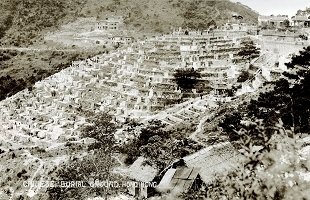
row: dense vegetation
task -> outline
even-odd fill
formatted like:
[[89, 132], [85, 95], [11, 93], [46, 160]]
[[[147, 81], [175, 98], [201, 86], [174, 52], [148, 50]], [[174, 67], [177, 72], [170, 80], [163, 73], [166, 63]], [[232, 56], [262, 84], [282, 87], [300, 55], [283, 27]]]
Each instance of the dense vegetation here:
[[183, 28], [205, 29], [213, 25], [222, 25], [236, 13], [243, 16], [244, 22], [256, 23], [258, 14], [245, 6], [231, 2], [227, 0], [218, 1], [200, 0], [191, 1], [187, 0], [160, 0], [156, 1], [146, 0], [139, 1], [131, 0], [122, 1], [116, 0], [97, 1], [93, 0], [73, 0], [69, 1], [61, 0], [56, 1], [52, 0], [44, 0], [40, 1], [34, 0], [14, 0], [10, 1], [4, 1], [0, 2], [0, 10], [3, 16], [0, 20], [0, 38], [1, 44], [18, 46], [31, 45], [41, 40], [46, 33], [55, 31], [62, 25], [75, 20], [79, 17], [97, 17], [99, 20], [112, 15], [122, 15], [125, 19], [125, 26], [128, 28], [150, 33], [160, 33], [169, 32], [171, 26], [176, 27], [182, 26]]
[[247, 71], [242, 71], [238, 77], [237, 79], [238, 80], [236, 81], [241, 83], [251, 79], [255, 76]]
[[119, 192], [118, 188], [105, 187], [101, 185], [105, 180], [114, 181], [120, 181], [125, 179], [111, 171], [112, 169], [119, 164], [115, 159], [114, 155], [116, 151], [115, 139], [114, 135], [116, 131], [117, 126], [112, 116], [106, 113], [99, 113], [89, 118], [88, 120], [91, 125], [83, 126], [81, 137], [84, 138], [90, 138], [94, 140], [94, 142], [87, 145], [87, 156], [83, 156], [79, 158], [75, 157], [70, 160], [66, 164], [61, 166], [56, 172], [56, 180], [71, 181], [79, 181], [83, 182], [85, 187], [56, 187], [48, 189], [49, 199], [57, 200], [58, 199], [67, 199], [72, 198], [77, 199], [99, 196], [105, 197], [106, 200], [109, 195]]
[[[126, 178], [114, 173], [113, 168], [121, 164], [117, 154], [120, 152], [126, 156], [125, 163], [130, 165], [140, 156], [146, 157], [146, 163], [152, 166], [160, 171], [177, 160], [202, 148], [202, 146], [187, 138], [188, 134], [194, 131], [195, 127], [188, 124], [179, 125], [172, 127], [168, 127], [157, 120], [150, 121], [145, 125], [130, 120], [125, 123], [127, 128], [123, 131], [133, 137], [125, 144], [121, 145], [116, 142], [114, 135], [120, 123], [115, 122], [114, 117], [106, 113], [100, 113], [91, 116], [88, 120], [91, 124], [83, 127], [81, 137], [94, 140], [92, 142], [83, 144], [84, 148], [87, 152], [87, 156], [73, 156], [69, 161], [58, 168], [53, 174], [56, 180], [67, 180], [84, 181], [86, 188], [68, 187], [57, 187], [48, 189], [49, 199], [61, 199], [97, 196], [107, 197], [121, 191], [122, 189], [103, 187], [94, 187], [90, 184], [96, 184], [96, 179], [102, 181], [106, 180], [119, 182], [126, 179]], [[75, 147], [77, 143], [73, 144], [70, 144]]]
[[240, 41], [242, 42], [240, 43], [241, 47], [240, 50], [237, 55], [242, 57], [242, 59], [245, 59], [249, 61], [249, 62], [253, 59], [259, 57], [260, 53], [260, 49], [256, 47], [254, 41], [249, 38], [246, 38]]
[[273, 137], [270, 138], [264, 137], [264, 148], [260, 150], [253, 148], [253, 132], [256, 135], [267, 135], [264, 124], [258, 121], [253, 123], [252, 128], [247, 130], [241, 129], [238, 133], [242, 139], [241, 146], [244, 151], [239, 156], [238, 164], [234, 166], [232, 171], [228, 171], [217, 175], [215, 181], [201, 192], [201, 196], [206, 196], [210, 199], [297, 199], [307, 199], [310, 194], [310, 183], [304, 179], [303, 173], [308, 172], [310, 166], [309, 155], [301, 155], [300, 150], [303, 144], [298, 141], [297, 137], [288, 137], [293, 134], [292, 130], [286, 130], [281, 121], [273, 125], [274, 129]]
[[174, 76], [174, 80], [180, 89], [183, 91], [194, 89], [197, 84], [200, 80], [199, 80], [201, 77], [200, 73], [192, 68], [179, 68], [181, 69], [176, 69], [176, 72], [172, 75]]
[[[256, 24], [258, 14], [239, 3], [239, 4], [228, 1], [213, 1], [205, 0], [207, 1], [197, 0], [193, 1], [180, 1], [182, 5], [182, 12], [181, 16], [185, 19], [183, 25], [193, 29], [207, 29], [211, 24], [219, 26], [227, 22], [227, 19], [233, 20], [232, 16], [237, 13], [243, 17], [247, 22]], [[211, 22], [215, 19], [215, 23]]]
[[30, 45], [42, 39], [42, 37], [49, 31], [55, 31], [60, 25], [68, 22], [75, 19], [79, 16], [79, 12], [84, 4], [83, 0], [60, 1], [48, 0], [36, 1], [38, 0], [13, 0], [11, 1], [2, 1], [0, 4], [0, 9], [2, 13], [4, 13], [0, 27], [0, 41], [2, 45], [10, 45], [19, 46]]
[[192, 140], [187, 138], [190, 133], [194, 132], [195, 126], [189, 123], [178, 124], [172, 127], [164, 124], [158, 120], [149, 121], [146, 125], [142, 124], [138, 124], [133, 121], [128, 121], [127, 129], [125, 131], [134, 137], [130, 140], [124, 145], [120, 148], [120, 152], [127, 154], [125, 162], [128, 164], [132, 164], [139, 156], [144, 156], [147, 160], [146, 162], [161, 171], [168, 166], [178, 159], [179, 159], [196, 151], [203, 147]]

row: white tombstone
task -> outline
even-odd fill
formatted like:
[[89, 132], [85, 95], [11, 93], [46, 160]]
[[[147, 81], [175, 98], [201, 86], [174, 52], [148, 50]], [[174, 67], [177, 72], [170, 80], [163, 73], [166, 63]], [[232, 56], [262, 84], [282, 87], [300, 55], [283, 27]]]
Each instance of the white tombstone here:
[[148, 97], [145, 98], [145, 103], [148, 105], [150, 102], [150, 98]]
[[122, 108], [117, 108], [116, 111], [116, 115], [121, 115], [122, 113]]
[[139, 96], [138, 95], [136, 104], [142, 103], [141, 102], [141, 96]]
[[149, 98], [152, 98], [153, 96], [153, 89], [151, 87], [149, 90]]

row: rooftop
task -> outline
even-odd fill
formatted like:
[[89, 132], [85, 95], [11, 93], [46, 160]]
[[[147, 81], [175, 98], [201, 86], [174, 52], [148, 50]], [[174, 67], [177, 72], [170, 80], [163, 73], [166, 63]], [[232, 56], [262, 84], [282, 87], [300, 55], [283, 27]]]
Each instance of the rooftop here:
[[235, 162], [237, 153], [231, 143], [227, 142], [223, 143], [222, 143], [205, 148], [193, 154], [183, 158], [185, 162], [188, 167], [201, 167], [201, 171], [199, 173], [201, 177], [201, 178], [205, 183], [209, 183], [214, 179], [214, 175], [217, 173], [222, 172], [225, 170], [227, 170], [231, 169]]
[[288, 19], [288, 17], [286, 16], [265, 16], [261, 15], [257, 18], [262, 20], [264, 20], [262, 19], [269, 20], [278, 21], [282, 21], [286, 19]]
[[310, 21], [310, 16], [293, 16], [292, 19], [294, 21]]
[[191, 187], [198, 176], [201, 169], [202, 168], [196, 167], [191, 168], [183, 167], [179, 167], [181, 168], [173, 169], [169, 169], [165, 174], [158, 186], [157, 188], [162, 191], [166, 191], [171, 190], [169, 191], [175, 194], [175, 193], [184, 192], [188, 192]]

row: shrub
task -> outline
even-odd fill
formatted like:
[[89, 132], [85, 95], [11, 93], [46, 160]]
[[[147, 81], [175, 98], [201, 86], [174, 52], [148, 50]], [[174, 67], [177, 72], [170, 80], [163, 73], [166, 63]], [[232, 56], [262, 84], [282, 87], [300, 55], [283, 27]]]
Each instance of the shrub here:
[[[215, 180], [207, 189], [207, 196], [211, 199], [307, 199], [310, 194], [310, 183], [305, 181], [299, 174], [309, 171], [310, 163], [308, 162], [302, 162], [299, 152], [301, 145], [296, 138], [291, 138], [287, 137], [293, 132], [290, 130], [285, 130], [283, 127], [283, 123], [280, 121], [274, 128], [275, 133], [271, 139], [266, 138], [265, 146], [260, 150], [255, 150], [247, 131], [241, 129], [238, 133], [241, 135], [242, 141], [242, 152], [239, 157], [239, 160], [234, 170], [217, 175]], [[264, 126], [258, 123], [256, 129], [264, 136]]]
[[21, 178], [22, 175], [27, 173], [27, 172], [24, 168], [21, 172], [17, 173], [17, 177], [20, 178]]

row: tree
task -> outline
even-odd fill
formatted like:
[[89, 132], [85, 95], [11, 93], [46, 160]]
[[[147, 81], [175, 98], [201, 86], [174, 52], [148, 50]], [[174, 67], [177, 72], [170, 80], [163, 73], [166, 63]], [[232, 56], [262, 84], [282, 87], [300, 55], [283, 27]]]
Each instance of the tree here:
[[254, 76], [247, 71], [242, 71], [238, 78], [237, 77], [237, 82], [244, 82], [254, 77]]
[[286, 18], [283, 22], [283, 25], [286, 29], [290, 27], [290, 21], [287, 19]]
[[127, 157], [125, 161], [126, 164], [132, 164], [139, 156], [144, 155], [144, 150], [140, 148], [148, 145], [148, 142], [153, 141], [151, 142], [158, 141], [156, 138], [150, 139], [153, 137], [159, 137], [163, 140], [166, 140], [168, 136], [169, 138], [169, 134], [164, 128], [167, 126], [164, 124], [159, 120], [150, 120], [146, 125], [138, 124], [134, 122], [130, 122], [129, 124], [129, 128], [126, 130], [127, 134], [133, 135], [134, 136], [128, 143], [121, 146], [120, 149], [121, 152], [127, 155]]
[[114, 148], [115, 143], [115, 139], [114, 135], [116, 131], [116, 123], [113, 116], [107, 113], [103, 112], [94, 116], [89, 119], [90, 125], [85, 126], [82, 131], [81, 137], [84, 138], [91, 138], [95, 139], [95, 143], [94, 144], [90, 146], [90, 150], [95, 149], [100, 149], [98, 150], [103, 151], [106, 153], [112, 154], [115, 147]]
[[201, 78], [201, 77], [200, 73], [192, 68], [184, 68], [182, 69], [177, 69], [175, 73], [173, 74], [174, 78], [174, 80], [178, 86], [179, 87], [184, 91], [185, 90], [189, 90], [194, 89], [196, 84], [199, 82], [199, 78]]
[[260, 49], [255, 47], [254, 41], [248, 38], [247, 39], [243, 39], [241, 42], [241, 49], [238, 53], [237, 55], [243, 57], [241, 58], [246, 59], [250, 61], [253, 59], [257, 57], [259, 57], [260, 53]]
[[88, 146], [87, 156], [83, 156], [82, 158], [73, 158], [57, 171], [57, 179], [65, 181], [80, 181], [87, 186], [85, 188], [77, 187], [58, 187], [49, 189], [50, 199], [77, 198], [92, 196], [104, 196], [107, 200], [108, 195], [114, 192], [118, 192], [116, 188], [111, 189], [108, 185], [94, 187], [97, 179], [102, 183], [106, 184], [109, 182], [102, 182], [103, 181], [119, 181], [122, 179], [114, 174], [111, 177], [113, 167], [117, 164], [115, 160], [114, 155], [116, 148], [114, 135], [117, 128], [112, 116], [106, 113], [100, 113], [92, 116], [88, 121], [92, 124], [83, 127], [81, 137], [84, 138], [91, 138], [96, 141]]
[[121, 147], [121, 152], [127, 155], [127, 161], [132, 161], [130, 165], [137, 157], [142, 156], [146, 159], [146, 163], [156, 168], [160, 171], [169, 166], [172, 162], [200, 149], [202, 146], [191, 140], [187, 138], [188, 134], [194, 130], [188, 131], [191, 129], [181, 126], [185, 124], [176, 125], [172, 127], [168, 127], [159, 120], [150, 120], [146, 126], [140, 129], [140, 134], [135, 136], [137, 137], [132, 140], [127, 144]]
[[[290, 135], [291, 130], [287, 130], [283, 127], [283, 123], [280, 121], [275, 125], [273, 126], [275, 133], [272, 138], [265, 140], [265, 148], [259, 150], [255, 150], [250, 139], [252, 136], [248, 131], [242, 130], [238, 131], [238, 132], [244, 140], [242, 140], [242, 152], [237, 162], [234, 166], [233, 170], [224, 172], [217, 175], [215, 180], [207, 188], [207, 197], [210, 199], [307, 199], [310, 194], [310, 186], [309, 182], [304, 180], [300, 174], [308, 172], [310, 167], [309, 155], [301, 157], [300, 152], [302, 144], [297, 142], [297, 137], [291, 138], [286, 135]], [[265, 135], [264, 131], [265, 129], [263, 124], [255, 124], [252, 131], [258, 132], [256, 135]]]
[[209, 22], [208, 22], [207, 26], [212, 29], [213, 28], [217, 27], [216, 26], [216, 23], [213, 19]]

